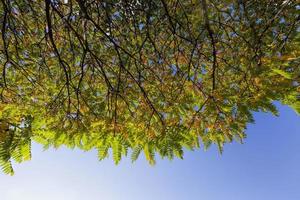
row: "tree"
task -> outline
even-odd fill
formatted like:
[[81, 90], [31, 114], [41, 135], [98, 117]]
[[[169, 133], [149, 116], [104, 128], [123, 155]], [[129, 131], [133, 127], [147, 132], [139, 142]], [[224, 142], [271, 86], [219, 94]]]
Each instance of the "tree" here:
[[70, 0], [65, 3], [57, 0], [34, 1], [30, 0], [1, 0], [0, 11], [1, 36], [0, 43], [0, 85], [0, 163], [5, 173], [13, 173], [11, 158], [19, 162], [30, 159], [30, 145], [32, 140], [48, 147], [58, 147], [62, 145], [72, 148], [80, 148], [84, 150], [98, 149], [100, 160], [106, 158], [111, 148], [115, 164], [131, 149], [132, 161], [136, 160], [142, 151], [152, 165], [155, 161], [155, 153], [171, 159], [175, 156], [183, 158], [183, 148], [193, 149], [200, 147], [200, 141], [206, 149], [214, 142], [222, 153], [224, 143], [234, 141], [242, 141], [245, 137], [246, 124], [253, 122], [252, 111], [270, 112], [278, 114], [273, 102], [278, 101], [291, 106], [296, 112], [300, 112], [299, 92], [300, 74], [299, 62], [300, 46], [299, 21], [299, 6], [296, 1], [288, 0], [239, 1], [195, 0], [184, 1], [174, 0], [114, 0], [110, 1]]

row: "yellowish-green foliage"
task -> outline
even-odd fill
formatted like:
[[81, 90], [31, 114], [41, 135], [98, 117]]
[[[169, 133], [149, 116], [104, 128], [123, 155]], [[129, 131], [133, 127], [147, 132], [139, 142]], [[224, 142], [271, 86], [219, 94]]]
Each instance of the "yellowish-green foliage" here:
[[207, 148], [212, 144], [216, 144], [222, 153], [224, 143], [244, 140], [247, 123], [253, 122], [252, 111], [270, 112], [278, 114], [273, 102], [278, 101], [291, 106], [296, 112], [300, 113], [299, 89], [300, 79], [300, 61], [299, 6], [296, 1], [285, 1], [257, 0], [241, 1], [193, 0], [189, 1], [166, 0], [97, 1], [69, 0], [68, 4], [64, 4], [60, 1], [1, 0], [0, 5], [0, 154], [0, 165], [5, 173], [13, 174], [11, 160], [19, 162], [31, 159], [30, 146], [32, 141], [42, 144], [46, 148], [64, 146], [86, 150], [97, 149], [99, 160], [106, 158], [110, 151], [116, 164], [129, 153], [133, 162], [143, 152], [150, 164], [155, 164], [155, 154], [172, 159], [174, 157], [183, 158], [184, 149]]

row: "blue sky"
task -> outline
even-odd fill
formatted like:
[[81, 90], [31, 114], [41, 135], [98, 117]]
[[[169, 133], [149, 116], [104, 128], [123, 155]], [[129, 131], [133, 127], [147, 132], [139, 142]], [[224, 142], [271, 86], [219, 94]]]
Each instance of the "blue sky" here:
[[129, 159], [125, 159], [116, 167], [110, 158], [99, 163], [95, 151], [87, 152], [64, 149], [43, 151], [39, 145], [33, 145], [33, 159], [28, 162], [15, 166], [16, 174], [12, 177], [0, 173], [0, 200], [80, 200], [84, 199], [93, 200], [181, 200], [192, 199], [215, 200], [300, 200], [300, 117], [287, 107], [279, 106], [280, 117], [275, 117], [270, 114], [262, 113], [255, 113], [256, 124], [249, 124], [247, 131], [248, 137], [243, 145], [236, 143], [225, 145], [224, 154], [220, 155], [215, 147], [211, 147], [206, 153], [203, 149], [192, 152], [186, 152], [184, 160], [157, 160], [157, 164], [153, 167], [148, 165], [143, 156], [133, 165]]

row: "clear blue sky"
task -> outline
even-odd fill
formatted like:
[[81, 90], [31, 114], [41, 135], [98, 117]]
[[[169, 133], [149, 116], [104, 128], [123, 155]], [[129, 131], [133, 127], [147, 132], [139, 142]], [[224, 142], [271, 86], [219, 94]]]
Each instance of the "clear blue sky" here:
[[192, 199], [217, 200], [300, 200], [300, 118], [289, 108], [280, 106], [280, 117], [274, 117], [269, 114], [261, 113], [255, 113], [256, 124], [249, 125], [247, 131], [248, 137], [243, 145], [235, 143], [226, 145], [223, 156], [219, 155], [216, 147], [210, 148], [206, 153], [202, 150], [191, 152], [186, 152], [184, 160], [159, 160], [154, 167], [149, 166], [142, 156], [134, 165], [127, 158], [116, 167], [110, 158], [102, 162], [97, 162], [96, 151], [86, 152], [64, 149], [43, 151], [39, 145], [33, 145], [33, 160], [14, 167], [16, 174], [12, 177], [0, 174], [0, 200], [109, 200], [188, 200]]

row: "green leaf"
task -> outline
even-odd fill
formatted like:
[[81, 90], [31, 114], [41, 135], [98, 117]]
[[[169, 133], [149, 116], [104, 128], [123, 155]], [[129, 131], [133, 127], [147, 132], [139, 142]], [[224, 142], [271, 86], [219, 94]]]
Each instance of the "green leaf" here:
[[132, 162], [133, 162], [137, 160], [139, 156], [141, 151], [143, 150], [143, 146], [139, 144], [133, 149], [131, 156], [131, 158]]

